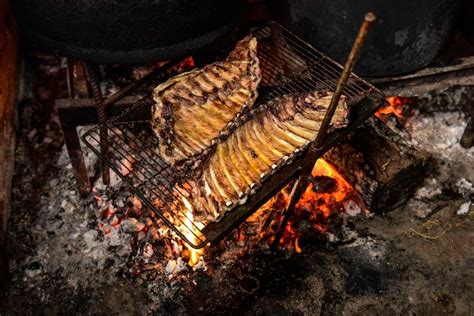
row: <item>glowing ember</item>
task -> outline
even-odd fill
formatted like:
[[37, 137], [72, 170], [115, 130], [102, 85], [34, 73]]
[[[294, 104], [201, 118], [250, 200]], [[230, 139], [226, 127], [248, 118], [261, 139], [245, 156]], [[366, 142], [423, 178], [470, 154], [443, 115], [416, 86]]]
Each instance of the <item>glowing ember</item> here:
[[[312, 181], [301, 198], [296, 207], [294, 216], [289, 220], [288, 225], [284, 228], [284, 233], [279, 243], [279, 247], [291, 250], [291, 247], [297, 254], [302, 251], [299, 238], [309, 229], [320, 232], [325, 232], [327, 228], [327, 221], [331, 214], [343, 210], [343, 202], [350, 200], [356, 200], [361, 207], [364, 205], [350, 183], [329, 163], [323, 159], [319, 159], [312, 170]], [[286, 207], [289, 200], [289, 193], [291, 186], [284, 189], [262, 207], [255, 216], [261, 216], [261, 214], [274, 209], [280, 210]], [[274, 237], [274, 230], [270, 235], [265, 231], [263, 239], [267, 239], [271, 243]], [[276, 219], [277, 222], [281, 221], [281, 214]]]
[[129, 155], [128, 154], [127, 158], [122, 160], [121, 163], [120, 172], [122, 176], [126, 176], [131, 172], [132, 168], [132, 160], [133, 158]]
[[[209, 249], [205, 247], [200, 249], [194, 249], [149, 211], [136, 196], [129, 196], [126, 203], [117, 208], [105, 201], [103, 196], [96, 194], [95, 198], [100, 209], [100, 216], [99, 227], [105, 236], [109, 238], [117, 238], [119, 231], [134, 234], [135, 242], [142, 243], [141, 256], [134, 267], [135, 274], [146, 270], [149, 263], [158, 259], [164, 248], [166, 254], [163, 258], [166, 267], [165, 271], [170, 279], [185, 269], [187, 260], [187, 266], [195, 269], [206, 269], [204, 258]], [[305, 234], [312, 231], [323, 233], [331, 229], [332, 218], [331, 214], [342, 211], [348, 202], [363, 208], [363, 203], [349, 182], [329, 163], [320, 158], [313, 168], [311, 182], [296, 207], [294, 216], [290, 219], [278, 244], [279, 248], [290, 252], [299, 253], [303, 251], [301, 243]], [[241, 256], [256, 247], [265, 247], [272, 243], [278, 226], [282, 219], [281, 211], [285, 208], [288, 202], [291, 186], [288, 186], [277, 194], [246, 221], [236, 232], [235, 239], [230, 236], [224, 242], [228, 251], [235, 249]], [[200, 238], [204, 223], [194, 221], [192, 204], [185, 196], [181, 194], [181, 210], [179, 219], [165, 212], [164, 216], [177, 227], [192, 244], [200, 244]], [[155, 205], [162, 208], [162, 203], [156, 199]], [[154, 243], [159, 240], [163, 240], [162, 244]], [[146, 236], [153, 237], [149, 240]]]
[[[193, 57], [189, 56], [182, 61], [178, 64], [172, 67], [172, 71], [179, 73], [191, 69], [195, 67], [195, 63]], [[170, 62], [170, 60], [166, 60], [168, 61], [161, 61], [156, 63], [155, 65], [158, 69], [162, 67]]]
[[406, 109], [407, 105], [411, 104], [414, 101], [410, 98], [393, 96], [391, 97], [387, 97], [386, 100], [389, 104], [386, 106], [379, 109], [375, 114], [378, 118], [381, 118], [386, 115], [393, 114], [397, 117], [400, 118], [407, 116]]
[[181, 63], [188, 68], [190, 68], [190, 69], [195, 67], [195, 63], [193, 57], [191, 56], [188, 57]]
[[296, 253], [301, 253], [302, 251], [302, 250], [299, 244], [299, 238], [296, 238], [295, 240], [295, 244], [294, 246]]
[[[303, 252], [300, 242], [303, 235], [310, 230], [318, 232], [325, 232], [328, 227], [328, 219], [332, 213], [342, 211], [344, 203], [351, 200], [362, 207], [364, 206], [352, 186], [332, 165], [323, 159], [319, 159], [312, 170], [312, 180], [296, 207], [295, 215], [289, 222], [279, 243], [280, 248], [299, 253]], [[260, 242], [264, 244], [272, 242], [276, 232], [275, 228], [282, 219], [281, 214], [278, 210], [283, 210], [288, 202], [290, 187], [286, 187], [249, 218], [243, 228], [236, 231], [236, 245], [256, 244]], [[194, 244], [199, 243], [200, 230], [204, 225], [199, 222], [195, 222], [193, 218], [193, 207], [190, 201], [181, 195], [184, 214], [181, 225], [182, 231], [186, 238]], [[174, 249], [173, 253], [188, 260], [188, 265], [195, 268], [201, 263], [208, 248], [194, 249], [179, 238], [173, 238]], [[257, 239], [249, 240], [246, 224], [255, 227], [264, 228], [255, 235]], [[267, 226], [266, 221], [272, 222]], [[169, 229], [167, 232], [173, 234]], [[302, 226], [307, 227], [302, 230]]]

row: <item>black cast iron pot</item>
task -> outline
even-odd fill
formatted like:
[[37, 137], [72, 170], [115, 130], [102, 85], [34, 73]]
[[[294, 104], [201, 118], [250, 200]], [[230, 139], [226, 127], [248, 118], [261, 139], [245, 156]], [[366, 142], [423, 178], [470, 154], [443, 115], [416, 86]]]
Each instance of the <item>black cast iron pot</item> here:
[[245, 5], [242, 0], [136, 0], [14, 0], [13, 4], [21, 33], [25, 38], [26, 44], [55, 51], [62, 55], [82, 60], [103, 63], [140, 63], [165, 59], [186, 55], [211, 43], [231, 29], [241, 16]]
[[359, 74], [369, 76], [383, 76], [394, 75], [409, 72], [425, 66], [431, 62], [445, 46], [449, 42], [453, 27], [456, 10], [458, 6], [458, 0], [336, 0], [278, 0], [277, 13], [282, 23], [300, 35], [316, 47], [341, 63], [345, 61], [352, 45], [365, 12], [371, 11], [375, 13], [378, 19], [368, 35], [355, 70]]

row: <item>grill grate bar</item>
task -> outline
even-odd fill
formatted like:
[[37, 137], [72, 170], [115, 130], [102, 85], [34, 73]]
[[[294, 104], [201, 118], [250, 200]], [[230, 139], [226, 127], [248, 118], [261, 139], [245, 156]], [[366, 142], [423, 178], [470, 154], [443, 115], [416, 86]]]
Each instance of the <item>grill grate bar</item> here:
[[[153, 179], [158, 175], [160, 175], [161, 171], [160, 169], [156, 169], [152, 163], [147, 163], [149, 160], [157, 162], [159, 161], [156, 158], [144, 157], [141, 151], [137, 151], [138, 155], [142, 158], [141, 162], [144, 162], [149, 168], [142, 168], [147, 172], [148, 176], [139, 168], [138, 173], [141, 173], [145, 179], [151, 179], [154, 183]], [[150, 187], [152, 190], [152, 192], [158, 191], [159, 195], [156, 196], [162, 196], [175, 207], [179, 209], [180, 205], [175, 199], [170, 198], [167, 192], [160, 188], [160, 183], [155, 183], [158, 185], [154, 187]], [[123, 152], [123, 148], [117, 147], [117, 152], [121, 154], [122, 158], [126, 159], [133, 165], [133, 161], [129, 160], [127, 154]], [[191, 222], [195, 229], [200, 229], [194, 223], [190, 217], [188, 217], [187, 213], [184, 213], [185, 218]], [[175, 189], [182, 197], [187, 198], [179, 188]], [[164, 184], [171, 186], [175, 184], [171, 183], [165, 178], [162, 179], [167, 182]], [[117, 136], [122, 136], [117, 133], [115, 129], [111, 129], [112, 133]], [[127, 169], [131, 172], [135, 172], [133, 168], [129, 170], [127, 166]], [[169, 167], [169, 169], [162, 169], [162, 170], [171, 172]], [[183, 225], [187, 226], [184, 222], [180, 221]], [[129, 133], [123, 133], [123, 135], [127, 135]], [[159, 164], [164, 164], [164, 161]], [[150, 181], [146, 180], [144, 181]]]
[[[106, 123], [110, 133], [106, 143], [110, 149], [107, 160], [101, 155], [98, 146], [100, 142], [100, 125], [91, 129], [82, 137], [84, 142], [111, 167], [125, 183], [129, 185], [138, 197], [184, 240], [194, 248], [199, 248], [210, 242], [214, 242], [245, 218], [240, 215], [225, 216], [219, 223], [195, 223], [186, 208], [183, 199], [189, 200], [192, 194], [186, 181], [186, 175], [167, 164], [158, 154], [158, 141], [151, 127], [150, 120], [151, 106], [153, 102], [149, 96], [141, 100], [118, 116], [111, 119]], [[276, 23], [272, 24], [254, 32], [259, 44], [258, 54], [263, 75], [256, 107], [260, 107], [272, 99], [288, 94], [325, 89], [334, 91], [342, 66], [327, 57]], [[379, 91], [355, 75], [351, 75], [344, 93], [349, 104], [357, 102], [363, 97], [374, 93], [381, 96]], [[257, 190], [256, 198], [250, 197], [248, 209], [242, 214], [249, 216], [254, 205], [261, 205], [264, 195], [259, 199]], [[236, 212], [243, 208], [238, 206]]]
[[[342, 66], [338, 64], [332, 60], [318, 52], [313, 48], [307, 44], [295, 37], [289, 36], [284, 39], [292, 43], [294, 48], [303, 56], [315, 63], [312, 66], [322, 65], [324, 67], [324, 71], [328, 72], [337, 79], [341, 70], [342, 72]], [[368, 88], [367, 84], [361, 85], [353, 81], [357, 88], [356, 90], [354, 87], [352, 92], [356, 92], [358, 88], [359, 89], [365, 90]], [[288, 48], [282, 48], [283, 54], [288, 58], [292, 57], [289, 52]], [[356, 76], [352, 74], [351, 77], [354, 78], [361, 79]], [[291, 34], [289, 31], [283, 30], [281, 31]], [[320, 61], [327, 61], [324, 63], [320, 63]]]
[[[337, 79], [339, 75], [342, 70], [342, 67], [337, 67], [333, 64], [329, 63], [327, 57], [322, 57], [318, 58], [312, 54], [307, 51], [302, 50], [301, 47], [297, 49], [298, 52], [312, 60], [315, 63], [311, 65], [310, 69], [314, 67], [320, 66], [321, 73], [326, 73], [330, 74], [337, 83]], [[352, 81], [352, 85], [356, 86], [347, 85], [346, 89], [348, 88], [353, 95], [357, 95], [358, 91], [367, 89], [368, 88], [357, 83], [357, 81]], [[289, 38], [289, 41], [294, 41], [294, 39]], [[351, 74], [351, 78], [355, 78], [355, 76]], [[320, 62], [324, 60], [326, 62]], [[348, 93], [346, 90], [346, 96]]]
[[[147, 187], [151, 187], [149, 192], [155, 193], [156, 197], [161, 197], [168, 202], [160, 201], [165, 203], [168, 207], [167, 211], [172, 213], [180, 222], [184, 226], [197, 238], [202, 239], [202, 236], [197, 235], [193, 230], [199, 231], [199, 228], [185, 212], [180, 216], [173, 211], [173, 209], [178, 209], [182, 206], [176, 202], [176, 200], [169, 196], [169, 192], [167, 192], [160, 188], [159, 184], [155, 186], [150, 186], [147, 182], [154, 178], [158, 175], [149, 170], [154, 168], [152, 164], [148, 164], [150, 168], [143, 169], [147, 171], [148, 175], [143, 172], [142, 169], [138, 169], [130, 168], [124, 161], [128, 161], [133, 166], [134, 161], [129, 159], [127, 153], [123, 147], [117, 146], [115, 142], [111, 143], [107, 141], [107, 145], [111, 148], [116, 150], [116, 152], [122, 157], [111, 157], [114, 161], [118, 161], [118, 165], [119, 164], [127, 169], [127, 174], [135, 173], [136, 174], [141, 174], [141, 178], [143, 177], [145, 180], [141, 182], [137, 185], [132, 186], [136, 189], [142, 187], [146, 184]], [[116, 129], [113, 128], [109, 130], [115, 136], [114, 140], [120, 139], [121, 135], [117, 133]], [[194, 229], [190, 228], [181, 218], [183, 215], [192, 225]], [[93, 136], [92, 137], [95, 141], [99, 142], [99, 140]], [[147, 194], [144, 191], [143, 193], [146, 197]], [[180, 190], [175, 190], [181, 193]], [[171, 205], [174, 207], [169, 207]]]
[[[325, 68], [321, 59], [314, 63], [309, 68], [305, 70], [317, 78], [319, 76], [323, 73], [330, 73], [333, 77], [332, 79], [328, 80], [323, 80], [317, 79], [310, 81], [306, 81], [298, 76], [294, 75], [292, 79], [285, 83], [284, 87], [293, 83], [296, 81], [299, 85], [304, 85], [306, 89], [310, 89], [310, 85], [309, 87], [310, 82], [314, 83], [319, 82], [328, 89], [334, 88], [337, 83], [337, 79], [334, 78], [335, 77], [337, 78], [338, 74], [331, 69]], [[348, 92], [354, 96], [359, 96], [362, 88], [360, 85], [354, 86], [353, 81], [346, 86], [347, 92], [346, 90], [346, 95], [348, 95]], [[281, 64], [282, 60], [277, 59], [273, 56], [266, 54], [266, 52], [262, 53], [266, 60], [272, 61], [276, 65]], [[276, 93], [284, 92], [280, 89], [276, 88], [275, 92], [270, 99], [274, 98]], [[319, 64], [323, 65], [321, 68], [315, 69]], [[294, 92], [295, 90], [290, 91], [286, 91], [286, 93]], [[263, 65], [268, 68], [273, 69], [269, 66]], [[275, 70], [271, 70], [272, 73], [275, 73]], [[276, 69], [282, 69], [281, 67]], [[311, 88], [315, 87], [313, 86]]]

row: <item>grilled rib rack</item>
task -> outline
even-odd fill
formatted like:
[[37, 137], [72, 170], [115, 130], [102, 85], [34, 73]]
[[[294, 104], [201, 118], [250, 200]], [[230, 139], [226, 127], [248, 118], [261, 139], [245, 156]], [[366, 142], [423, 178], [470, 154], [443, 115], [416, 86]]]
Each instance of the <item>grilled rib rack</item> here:
[[[186, 207], [186, 201], [191, 195], [183, 183], [186, 176], [165, 163], [158, 154], [158, 141], [150, 125], [152, 101], [150, 97], [145, 97], [123, 113], [105, 123], [110, 135], [107, 141], [110, 149], [106, 160], [99, 151], [101, 125], [95, 127], [85, 133], [82, 138], [86, 145], [92, 149], [123, 181], [129, 185], [135, 194], [184, 240], [194, 248], [201, 248], [207, 244], [219, 241], [240, 224], [293, 179], [298, 174], [303, 155], [265, 179], [261, 188], [243, 205], [237, 206], [223, 217], [219, 222], [203, 223], [195, 223], [192, 219], [192, 214]], [[258, 55], [262, 72], [262, 81], [259, 88], [259, 96], [256, 107], [277, 97], [287, 94], [325, 89], [334, 91], [342, 68], [339, 64], [324, 55], [275, 22], [253, 32], [258, 41]], [[350, 110], [350, 122], [347, 127], [332, 132], [326, 139], [321, 154], [333, 147], [374, 113], [384, 101], [383, 94], [367, 82], [352, 74], [344, 91]]]

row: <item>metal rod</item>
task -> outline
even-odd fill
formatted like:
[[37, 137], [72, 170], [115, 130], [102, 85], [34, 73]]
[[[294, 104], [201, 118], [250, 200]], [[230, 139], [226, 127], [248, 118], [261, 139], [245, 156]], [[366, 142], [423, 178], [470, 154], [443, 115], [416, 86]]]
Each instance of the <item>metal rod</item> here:
[[317, 160], [320, 156], [321, 150], [325, 140], [326, 134], [345, 87], [350, 76], [353, 68], [360, 54], [361, 49], [369, 29], [377, 17], [373, 13], [369, 12], [365, 16], [349, 55], [338, 82], [330, 103], [323, 120], [315, 141], [312, 143], [300, 168], [300, 175], [293, 186], [290, 195], [288, 206], [283, 212], [283, 218], [274, 240], [272, 246], [275, 249], [279, 242], [290, 217], [293, 215], [296, 205], [307, 188], [308, 182], [308, 178]]
[[[97, 67], [90, 64], [83, 63], [90, 85], [91, 85], [93, 97], [95, 101], [100, 124], [101, 124], [100, 135], [100, 142], [101, 152], [105, 159], [108, 159], [108, 153], [109, 151], [107, 139], [108, 137], [108, 133], [106, 124], [107, 118], [106, 109], [106, 105], [100, 89], [99, 83], [97, 77]], [[102, 170], [102, 179], [104, 184], [107, 185], [110, 183], [110, 177], [109, 166], [104, 163], [101, 164]]]
[[[86, 168], [82, 151], [79, 145], [79, 138], [76, 131], [76, 127], [91, 124], [96, 124], [98, 121], [97, 100], [95, 97], [93, 103], [89, 102], [80, 103], [85, 99], [73, 99], [75, 93], [74, 84], [74, 61], [68, 59], [67, 69], [68, 99], [57, 100], [56, 105], [59, 109], [58, 111], [60, 116], [61, 125], [65, 135], [65, 140], [68, 150], [77, 184], [78, 189], [82, 196], [86, 196], [91, 192], [91, 187]], [[177, 60], [172, 60], [146, 75], [142, 78], [128, 85], [118, 92], [108, 97], [104, 101], [106, 110], [140, 86], [151, 82], [156, 79], [163, 79], [170, 68], [177, 64]], [[128, 108], [138, 101], [136, 97], [133, 102], [128, 102], [126, 106]], [[118, 111], [123, 111], [122, 105], [119, 110], [116, 108], [111, 111], [112, 115]], [[82, 64], [87, 77], [89, 77], [86, 70], [86, 65]], [[75, 103], [84, 104], [79, 106]]]
[[[76, 126], [72, 121], [74, 115], [60, 109], [58, 113], [62, 130], [64, 135], [65, 144], [68, 152], [72, 167], [72, 170], [76, 180], [78, 190], [81, 197], [87, 197], [91, 191], [91, 185], [87, 170], [87, 167], [85, 163], [84, 156], [80, 143], [79, 136], [77, 132]], [[68, 102], [74, 101], [70, 97], [67, 101]]]
[[67, 59], [67, 74], [66, 78], [68, 94], [69, 98], [73, 98], [74, 96], [74, 89], [73, 85], [74, 73], [73, 75], [74, 69], [74, 64], [72, 60], [68, 58]]
[[[100, 90], [100, 87], [97, 78], [97, 67], [90, 64], [84, 64], [87, 75], [92, 89], [93, 97], [96, 103], [97, 110], [99, 121], [102, 126], [100, 130], [100, 134], [101, 142], [100, 140], [101, 151], [105, 159], [107, 159], [109, 150], [107, 143], [108, 133], [106, 124], [107, 120], [107, 114], [106, 110], [109, 105], [115, 103], [140, 86], [153, 80], [158, 74], [162, 74], [174, 65], [175, 65], [175, 61], [169, 61], [161, 67], [151, 72], [140, 79], [131, 83], [118, 92], [104, 99]], [[110, 182], [110, 176], [109, 165], [102, 163], [102, 175], [103, 183], [107, 186]]]

